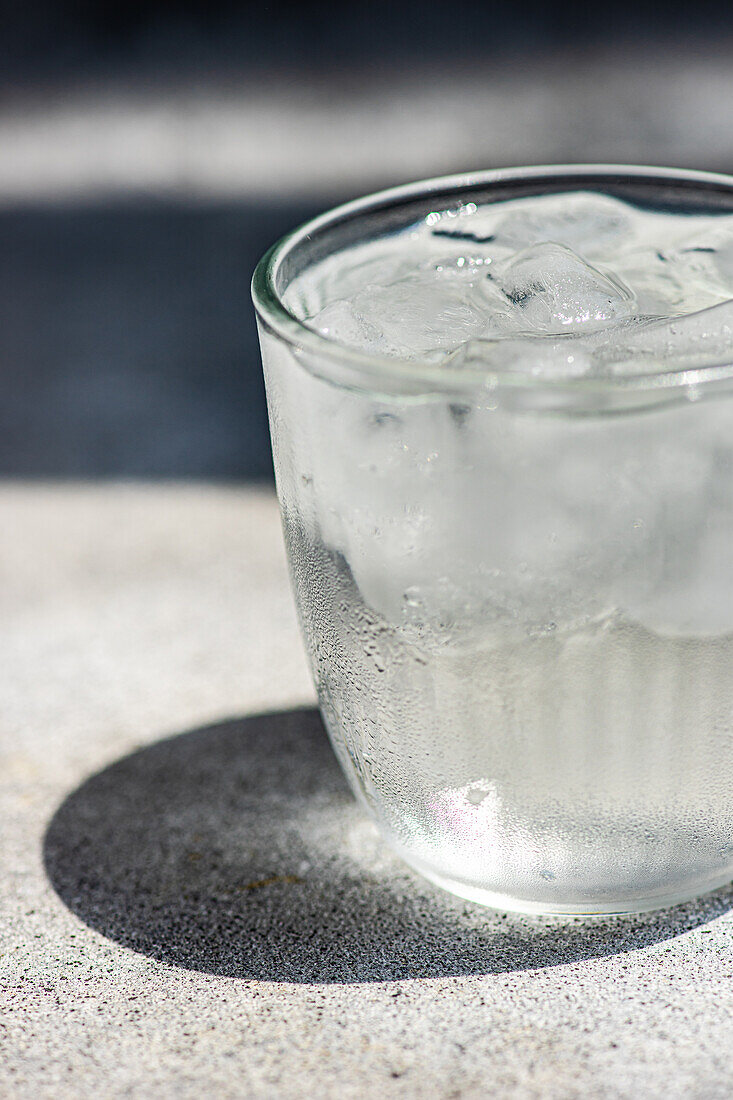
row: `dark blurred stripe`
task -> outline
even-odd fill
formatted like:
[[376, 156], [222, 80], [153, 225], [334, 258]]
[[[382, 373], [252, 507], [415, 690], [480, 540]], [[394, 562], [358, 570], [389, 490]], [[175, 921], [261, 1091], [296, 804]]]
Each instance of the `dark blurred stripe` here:
[[270, 479], [271, 467], [263, 386], [249, 286], [252, 270], [266, 246], [318, 208], [245, 203], [221, 205], [139, 201], [63, 207], [0, 210], [0, 475], [40, 477], [154, 477]]
[[489, 64], [509, 52], [520, 53], [581, 43], [606, 43], [645, 36], [652, 43], [683, 31], [688, 38], [730, 32], [730, 5], [723, 0], [699, 0], [693, 5], [676, 0], [660, 5], [657, 0], [618, 0], [613, 4], [590, 4], [577, 0], [549, 4], [544, 0], [494, 0], [487, 3], [458, 4], [450, 0], [412, 1], [395, 4], [390, 0], [372, 0], [368, 3], [303, 2], [280, 0], [258, 3], [230, 0], [87, 0], [73, 4], [59, 0], [39, 0], [29, 5], [7, 0], [2, 5], [2, 36], [0, 40], [0, 80], [142, 65], [151, 67], [184, 65], [210, 74], [220, 66], [235, 68], [285, 62], [318, 66], [370, 61], [375, 65], [400, 59], [408, 66], [415, 58], [485, 58]]

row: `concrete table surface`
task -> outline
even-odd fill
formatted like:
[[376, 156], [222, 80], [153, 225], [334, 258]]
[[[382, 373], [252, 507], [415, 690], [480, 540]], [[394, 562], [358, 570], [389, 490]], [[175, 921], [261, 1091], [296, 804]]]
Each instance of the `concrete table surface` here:
[[660, 914], [587, 922], [519, 919], [460, 902], [421, 882], [385, 851], [347, 792], [318, 719], [288, 589], [276, 505], [266, 490], [177, 485], [6, 485], [0, 491], [4, 536], [0, 548], [0, 714], [2, 857], [0, 949], [0, 1093], [10, 1097], [407, 1097], [730, 1097], [733, 1093], [733, 889]]

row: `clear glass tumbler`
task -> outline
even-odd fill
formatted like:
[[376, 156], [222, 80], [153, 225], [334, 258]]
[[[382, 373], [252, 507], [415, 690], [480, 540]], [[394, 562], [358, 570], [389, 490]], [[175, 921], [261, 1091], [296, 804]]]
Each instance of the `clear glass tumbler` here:
[[399, 361], [342, 346], [312, 330], [285, 297], [294, 279], [332, 251], [407, 227], [435, 210], [553, 192], [594, 190], [667, 210], [733, 211], [733, 179], [699, 173], [608, 167], [504, 170], [435, 180], [385, 192], [341, 207], [296, 230], [270, 250], [256, 269], [253, 285], [268, 397], [277, 484], [296, 603], [326, 726], [350, 784], [393, 849], [424, 876], [464, 897], [501, 908], [541, 913], [615, 913], [657, 908], [712, 889], [733, 879], [733, 335], [730, 361], [675, 372], [672, 359], [639, 377], [555, 380], [467, 365], [450, 370], [422, 361]]

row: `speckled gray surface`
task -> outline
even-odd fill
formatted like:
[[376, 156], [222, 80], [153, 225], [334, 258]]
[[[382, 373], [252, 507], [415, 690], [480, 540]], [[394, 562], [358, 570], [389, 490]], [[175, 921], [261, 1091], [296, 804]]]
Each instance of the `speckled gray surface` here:
[[733, 889], [659, 915], [590, 922], [519, 919], [464, 904], [419, 881], [385, 851], [346, 791], [317, 717], [286, 582], [275, 503], [269, 492], [208, 487], [15, 486], [0, 489], [5, 536], [0, 547], [0, 710], [2, 865], [0, 1093], [14, 1097], [372, 1097], [730, 1097], [733, 1093]]

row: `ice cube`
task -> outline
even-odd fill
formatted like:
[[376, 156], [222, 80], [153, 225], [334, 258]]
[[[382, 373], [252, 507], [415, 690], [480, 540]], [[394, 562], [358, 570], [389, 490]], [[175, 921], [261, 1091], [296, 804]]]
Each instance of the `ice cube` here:
[[404, 248], [400, 248], [397, 241], [380, 242], [379, 246], [364, 245], [355, 247], [347, 253], [350, 262], [344, 264], [342, 254], [338, 253], [316, 264], [303, 275], [293, 280], [283, 293], [283, 302], [290, 311], [300, 318], [312, 318], [327, 307], [341, 300], [347, 300], [369, 284], [389, 285], [411, 271], [415, 267], [413, 258], [405, 255]]
[[591, 257], [615, 251], [622, 242], [633, 234], [633, 220], [630, 209], [626, 204], [607, 195], [588, 192], [575, 192], [522, 200], [506, 205], [512, 207], [495, 225], [493, 239], [496, 244], [514, 250], [545, 242], [557, 242]]
[[[678, 227], [676, 238], [671, 231], [661, 234], [661, 226], [655, 240], [647, 239], [638, 247], [613, 258], [613, 271], [634, 289], [640, 314], [670, 315], [700, 311], [733, 297], [733, 219], [726, 217], [712, 223], [709, 219], [694, 219], [695, 229], [681, 234]], [[644, 238], [651, 237], [648, 230]]]
[[570, 379], [584, 376], [593, 372], [595, 363], [590, 351], [577, 340], [564, 339], [557, 341], [537, 336], [514, 338], [507, 338], [491, 340], [471, 339], [443, 360], [443, 366], [447, 369], [465, 369], [520, 373], [547, 379]]
[[586, 262], [570, 249], [558, 243], [543, 243], [526, 249], [501, 266], [496, 276], [506, 296], [514, 305], [524, 327], [537, 332], [557, 334], [581, 327], [585, 329], [631, 315], [634, 308], [634, 296], [621, 282], [603, 273]]
[[380, 350], [380, 333], [369, 327], [350, 301], [340, 300], [331, 303], [309, 320], [309, 325], [325, 336], [337, 342], [363, 350]]
[[606, 345], [599, 344], [594, 350], [594, 357], [600, 362], [605, 362], [614, 373], [644, 373], [666, 368], [670, 371], [688, 369], [698, 366], [721, 364], [733, 361], [733, 301], [727, 301], [712, 307], [690, 314], [652, 321], [641, 321], [618, 328]]
[[701, 536], [696, 558], [688, 565], [684, 575], [673, 579], [663, 578], [660, 588], [649, 600], [639, 606], [633, 606], [632, 611], [640, 623], [653, 632], [665, 636], [685, 636], [689, 638], [722, 637], [733, 634], [733, 595], [730, 590], [730, 550], [733, 533], [731, 521], [721, 510], [713, 514], [713, 521], [701, 528]]
[[733, 428], [733, 400], [728, 396], [709, 401], [701, 401], [665, 415], [676, 423], [665, 439], [661, 435], [654, 455], [657, 465], [655, 495], [666, 510], [662, 512], [658, 538], [663, 544], [659, 570], [652, 585], [626, 608], [630, 616], [655, 633], [667, 636], [707, 637], [733, 635], [733, 587], [731, 583], [731, 547], [733, 543], [733, 456], [730, 445]]
[[716, 224], [705, 232], [698, 232], [672, 249], [664, 250], [662, 254], [679, 282], [697, 289], [707, 291], [708, 298], [724, 299], [733, 297], [733, 219], [725, 218], [723, 224]]
[[488, 309], [478, 301], [473, 284], [455, 285], [453, 280], [441, 279], [438, 272], [418, 272], [386, 287], [370, 286], [357, 296], [355, 302], [360, 312], [392, 342], [400, 341], [418, 353], [437, 347], [454, 347], [457, 343], [486, 331]]
[[[729, 293], [733, 294], [733, 224], [729, 224], [724, 232], [715, 242], [713, 246], [715, 250], [713, 254], [715, 264], [722, 278]], [[688, 251], [701, 253], [704, 246], [698, 245]]]
[[723, 300], [727, 295], [721, 295], [714, 280], [709, 277], [700, 278], [685, 260], [678, 261], [673, 252], [652, 247], [640, 249], [618, 257], [614, 262], [614, 274], [632, 289], [635, 296], [639, 315], [648, 318], [667, 316], [704, 309]]
[[347, 302], [333, 302], [308, 322], [311, 326], [341, 342], [394, 355], [417, 356], [439, 349], [449, 351], [473, 337], [487, 335], [515, 325], [506, 298], [482, 271], [468, 272], [458, 278], [455, 266], [439, 265], [416, 270], [388, 285], [369, 284]]

